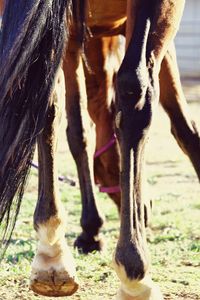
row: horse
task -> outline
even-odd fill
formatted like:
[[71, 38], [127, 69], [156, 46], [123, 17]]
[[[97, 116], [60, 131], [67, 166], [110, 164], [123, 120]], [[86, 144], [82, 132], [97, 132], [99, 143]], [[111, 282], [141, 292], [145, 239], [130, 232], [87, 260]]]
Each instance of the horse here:
[[[119, 205], [121, 222], [119, 238], [113, 260], [113, 264], [122, 284], [117, 296], [118, 299], [145, 300], [162, 300], [162, 295], [150, 276], [148, 252], [146, 244], [144, 203], [142, 188], [144, 157], [144, 150], [155, 107], [159, 99], [159, 72], [161, 89], [160, 100], [171, 120], [172, 131], [181, 147], [187, 153], [199, 176], [199, 134], [189, 116], [180, 84], [172, 43], [178, 28], [185, 2], [145, 1], [118, 1], [115, 13], [111, 2], [103, 1], [100, 6], [97, 1], [57, 1], [31, 0], [28, 4], [21, 0], [15, 1], [8, 0], [5, 7], [0, 44], [0, 65], [2, 75], [0, 81], [0, 138], [1, 202], [0, 222], [5, 221], [2, 243], [7, 245], [15, 223], [22, 197], [24, 187], [37, 138], [39, 146], [39, 197], [34, 216], [34, 225], [39, 240], [38, 249], [32, 265], [31, 288], [39, 294], [50, 296], [64, 296], [73, 294], [78, 287], [73, 260], [64, 238], [65, 218], [57, 190], [56, 182], [55, 159], [57, 127], [59, 118], [58, 96], [50, 97], [56, 73], [59, 67], [64, 46], [65, 10], [67, 10], [66, 26], [69, 31], [67, 44], [63, 59], [66, 87], [68, 126], [67, 134], [70, 148], [77, 164], [81, 190], [84, 195], [81, 223], [83, 231], [78, 242], [79, 246], [96, 242], [95, 238], [102, 224], [102, 219], [96, 207], [93, 189], [94, 180], [91, 174], [93, 162], [93, 155], [89, 155], [85, 135], [86, 124], [81, 114], [84, 100], [88, 93], [88, 110], [96, 125], [97, 139], [97, 152], [103, 143], [108, 131], [101, 132], [101, 124], [108, 118], [110, 123], [108, 136], [114, 137], [113, 112], [109, 107], [110, 96], [107, 89], [115, 78], [116, 90], [116, 116], [114, 120], [120, 153], [120, 181], [121, 201]], [[108, 81], [105, 67], [106, 61], [102, 45], [106, 45], [109, 52], [118, 34], [126, 34], [126, 49], [125, 56], [118, 71], [112, 70], [112, 81]], [[97, 99], [101, 98], [100, 88], [98, 96], [94, 94], [101, 82], [104, 90], [107, 94], [102, 96], [104, 103], [98, 110]], [[88, 27], [95, 38], [88, 41], [84, 41]], [[109, 152], [118, 153], [117, 144], [113, 142]], [[108, 152], [98, 158], [104, 167]], [[102, 65], [94, 55], [94, 49], [99, 52], [102, 58]], [[105, 81], [101, 81], [99, 74], [104, 74]], [[86, 87], [82, 84], [85, 71]], [[94, 73], [89, 72], [90, 64]], [[103, 112], [108, 112], [104, 120]], [[119, 172], [115, 176], [118, 182]], [[14, 213], [10, 210], [14, 205]], [[17, 198], [12, 197], [17, 193]], [[11, 20], [15, 20], [14, 26]]]
[[[115, 112], [113, 108], [115, 104], [115, 86], [114, 82], [123, 59], [120, 35], [126, 36], [127, 45], [131, 35], [129, 27], [134, 26], [127, 23], [127, 13], [132, 9], [127, 6], [127, 1], [118, 1], [113, 13], [112, 2], [102, 1], [100, 5], [95, 1], [89, 1], [89, 13], [87, 24], [91, 34], [84, 43], [84, 57], [75, 66], [74, 61], [78, 60], [80, 48], [76, 36], [76, 32], [73, 27], [69, 36], [68, 45], [63, 60], [63, 68], [65, 75], [66, 89], [66, 107], [68, 123], [67, 134], [69, 146], [77, 167], [81, 191], [82, 207], [81, 224], [82, 232], [74, 244], [84, 253], [102, 249], [103, 244], [98, 235], [104, 220], [97, 208], [94, 192], [94, 177], [100, 185], [100, 191], [106, 192], [114, 201], [120, 212], [121, 194], [119, 187], [120, 160], [119, 149], [115, 133]], [[199, 133], [193, 120], [191, 119], [181, 85], [176, 58], [175, 48], [172, 42], [162, 61], [159, 74], [160, 94], [159, 101], [171, 120], [171, 131], [178, 144], [191, 161], [200, 180]], [[93, 149], [88, 149], [91, 141], [87, 141], [88, 123], [88, 113], [95, 125], [96, 133], [96, 150], [93, 160]], [[148, 225], [151, 212], [151, 206], [148, 199], [144, 199], [145, 226]], [[83, 69], [83, 76], [85, 80], [85, 86], [83, 89], [82, 79], [77, 76], [79, 69]], [[137, 14], [137, 7], [132, 10]], [[133, 21], [136, 16], [132, 16]]]
[[0, 3], [0, 16], [2, 16], [3, 12], [4, 2], [2, 0]]

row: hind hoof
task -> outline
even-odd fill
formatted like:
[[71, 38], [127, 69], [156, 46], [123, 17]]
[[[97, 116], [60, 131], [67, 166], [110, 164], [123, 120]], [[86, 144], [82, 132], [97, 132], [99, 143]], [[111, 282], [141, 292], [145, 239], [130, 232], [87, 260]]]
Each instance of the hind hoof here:
[[77, 248], [80, 253], [86, 254], [90, 253], [94, 251], [102, 251], [103, 247], [103, 240], [99, 238], [89, 237], [84, 233], [82, 233], [76, 240], [74, 244], [74, 247]]
[[75, 263], [74, 262], [73, 257], [65, 241], [65, 240], [57, 242], [53, 245], [42, 244], [40, 241], [37, 253], [34, 258], [32, 265], [32, 270], [30, 280], [30, 287], [35, 293], [46, 296], [58, 297], [61, 296], [69, 296], [76, 292], [78, 288], [78, 283], [76, 277]]
[[33, 270], [30, 282], [30, 289], [34, 292], [41, 295], [46, 296], [56, 297], [69, 296], [73, 294], [77, 291], [78, 287], [78, 283], [76, 282], [75, 278], [70, 277], [68, 273], [64, 270], [59, 272], [52, 269], [53, 270], [46, 271], [42, 271], [34, 272]]

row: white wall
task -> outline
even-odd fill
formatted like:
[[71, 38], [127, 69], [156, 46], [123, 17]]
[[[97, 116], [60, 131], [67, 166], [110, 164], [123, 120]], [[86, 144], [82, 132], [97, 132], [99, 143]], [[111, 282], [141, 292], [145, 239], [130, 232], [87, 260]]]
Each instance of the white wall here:
[[175, 40], [176, 47], [177, 51], [177, 55], [180, 72], [182, 77], [186, 76], [187, 77], [200, 77], [200, 0], [186, 0], [186, 4], [183, 17], [181, 24], [180, 29]]

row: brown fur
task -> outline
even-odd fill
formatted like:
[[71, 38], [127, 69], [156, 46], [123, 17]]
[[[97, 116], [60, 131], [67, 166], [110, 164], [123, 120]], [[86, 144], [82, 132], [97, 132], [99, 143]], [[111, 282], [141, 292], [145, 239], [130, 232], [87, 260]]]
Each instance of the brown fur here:
[[[81, 187], [83, 204], [82, 221], [87, 220], [87, 230], [89, 231], [95, 224], [93, 216], [100, 220], [94, 207], [95, 203], [93, 192], [85, 192], [90, 190], [93, 185], [93, 181], [92, 166], [93, 166], [92, 153], [88, 153], [89, 157], [84, 153], [88, 148], [87, 135], [84, 133], [87, 126], [82, 117], [86, 112], [83, 113], [84, 107], [88, 109], [89, 114], [96, 127], [96, 149], [101, 149], [110, 139], [115, 129], [114, 118], [112, 107], [112, 97], [108, 91], [114, 89], [113, 83], [124, 54], [119, 52], [119, 33], [126, 34], [126, 48], [131, 39], [139, 9], [143, 4], [139, 1], [118, 1], [113, 4], [112, 1], [103, 1], [100, 5], [98, 1], [88, 1], [88, 22], [87, 24], [92, 35], [85, 43], [85, 53], [87, 65], [84, 64], [85, 60], [81, 63], [81, 54], [79, 46], [76, 42], [76, 31], [74, 26], [72, 31], [70, 40], [63, 66], [65, 75], [67, 89], [66, 104], [68, 119], [68, 131], [69, 143], [77, 165], [79, 178], [85, 177], [88, 180], [80, 179], [85, 184]], [[152, 22], [152, 28], [149, 34], [148, 41], [151, 54], [150, 65], [157, 64], [157, 73], [159, 70], [161, 57], [167, 46], [168, 51], [161, 67], [160, 79], [161, 93], [160, 102], [167, 111], [172, 123], [172, 127], [179, 131], [186, 130], [188, 132], [190, 140], [197, 140], [187, 153], [192, 161], [195, 168], [200, 178], [198, 153], [196, 146], [199, 139], [198, 133], [195, 130], [186, 108], [182, 111], [182, 106], [185, 106], [185, 100], [182, 93], [175, 55], [173, 48], [168, 45], [173, 38], [179, 24], [181, 9], [177, 9], [172, 2], [169, 6], [165, 0], [161, 6], [159, 3], [156, 12], [156, 17]], [[94, 175], [98, 182], [103, 186], [116, 186], [119, 181], [119, 148], [116, 144], [94, 161]], [[167, 102], [171, 107], [171, 111], [175, 110], [177, 115], [182, 114], [183, 120], [188, 120], [185, 123], [185, 130], [177, 124], [176, 118], [172, 118], [172, 114], [166, 108]], [[121, 197], [120, 193], [114, 193], [109, 195], [115, 202], [120, 210]], [[83, 78], [73, 77], [80, 68], [83, 68], [81, 76], [85, 76], [86, 84], [83, 88]], [[181, 143], [187, 145], [188, 139], [182, 134], [183, 138]], [[81, 169], [81, 164], [88, 165], [89, 169]], [[163, 17], [166, 11], [169, 15], [169, 20]], [[149, 212], [145, 210], [146, 222]], [[178, 134], [174, 134], [180, 145]], [[96, 225], [96, 227], [103, 223], [99, 220]], [[73, 65], [76, 60], [79, 60], [79, 64]], [[73, 140], [70, 136], [70, 131], [72, 131]], [[174, 23], [170, 23], [173, 15]], [[92, 209], [85, 209], [89, 205]], [[100, 230], [97, 227], [95, 234]], [[86, 104], [80, 105], [81, 101]], [[181, 103], [177, 107], [176, 103]], [[93, 204], [84, 204], [88, 202]], [[160, 36], [157, 31], [161, 32]], [[82, 156], [82, 164], [80, 162]], [[78, 245], [82, 248], [81, 244]]]
[[0, 16], [3, 14], [4, 2], [2, 1], [0, 1]]
[[[104, 186], [116, 186], [119, 182], [120, 167], [119, 162], [119, 148], [117, 143], [94, 161], [93, 156], [94, 147], [90, 147], [89, 138], [90, 125], [89, 116], [94, 123], [96, 130], [96, 149], [98, 150], [108, 142], [115, 130], [115, 115], [113, 110], [114, 92], [114, 82], [123, 57], [119, 50], [119, 34], [126, 35], [126, 42], [127, 54], [131, 51], [129, 46], [134, 47], [138, 23], [140, 22], [141, 14], [146, 4], [142, 2], [128, 0], [130, 1], [118, 1], [119, 6], [115, 4], [116, 10], [112, 9], [112, 1], [108, 2], [89, 1], [89, 9], [87, 23], [92, 35], [84, 44], [84, 59], [79, 43], [76, 38], [77, 32], [76, 24], [72, 24], [69, 41], [63, 61], [66, 89], [66, 109], [68, 121], [67, 135], [70, 148], [76, 163], [79, 177], [82, 201], [82, 207], [81, 226], [83, 231], [74, 244], [85, 253], [95, 250], [100, 250], [102, 246], [101, 242], [98, 238], [98, 234], [103, 221], [96, 204], [94, 189], [94, 177]], [[150, 105], [157, 101], [159, 96], [158, 75], [160, 68], [160, 102], [170, 117], [173, 133], [178, 143], [191, 160], [200, 178], [199, 135], [188, 114], [185, 100], [181, 87], [174, 49], [171, 44], [178, 27], [182, 5], [178, 8], [174, 1], [162, 1], [156, 6], [150, 29], [145, 25], [146, 42], [142, 46], [141, 51], [146, 51], [147, 62], [140, 58], [141, 68], [136, 72], [141, 72], [140, 83], [145, 69], [152, 78], [152, 82], [144, 81], [151, 92]], [[149, 260], [146, 246], [144, 224], [148, 221], [144, 219], [144, 201], [142, 192], [142, 173], [144, 161], [143, 154], [146, 138], [146, 133], [151, 122], [151, 115], [147, 119], [147, 125], [142, 125], [140, 117], [135, 127], [134, 119], [131, 126], [127, 127], [127, 133], [122, 127], [125, 118], [132, 118], [124, 115], [123, 106], [127, 103], [123, 99], [124, 95], [117, 95], [118, 99], [117, 113], [119, 142], [121, 150], [121, 178], [122, 196], [120, 193], [110, 194], [110, 196], [121, 210], [121, 223], [120, 236], [116, 250], [115, 258], [116, 264], [122, 265], [125, 269], [126, 275], [129, 279], [144, 278], [148, 272], [149, 266]], [[117, 88], [129, 93], [129, 79], [130, 81], [130, 95], [128, 96], [135, 106], [136, 121], [138, 111], [143, 112], [146, 100], [139, 100], [143, 92], [143, 86], [137, 91], [138, 86], [135, 86], [134, 75], [126, 73], [126, 66], [122, 65], [120, 69], [124, 75], [122, 83], [118, 74]], [[45, 180], [49, 182], [47, 191], [43, 193], [38, 205], [50, 205], [42, 217], [47, 219], [57, 213], [55, 192], [51, 191], [53, 181], [50, 179], [51, 167]], [[130, 135], [140, 134], [140, 126], [147, 128], [141, 135], [140, 141], [129, 146]], [[40, 220], [42, 209], [36, 209], [36, 219]], [[54, 195], [51, 201], [46, 201], [49, 195]], [[40, 138], [42, 148], [47, 149]], [[49, 131], [50, 136], [55, 135]], [[132, 93], [136, 98], [131, 98]], [[189, 146], [187, 140], [191, 141]], [[49, 162], [45, 167], [50, 166]], [[128, 9], [126, 18], [126, 8]], [[168, 18], [165, 17], [167, 12]]]
[[[145, 217], [143, 189], [144, 152], [147, 136], [151, 123], [155, 104], [159, 101], [167, 113], [171, 122], [172, 132], [181, 148], [189, 157], [200, 179], [200, 151], [199, 134], [187, 111], [187, 105], [181, 87], [174, 49], [172, 45], [174, 37], [178, 29], [183, 8], [185, 1], [167, 0], [158, 1], [132, 0], [108, 0], [104, 1], [94, 0], [88, 0], [88, 13], [86, 21], [90, 34], [84, 45], [84, 56], [80, 43], [77, 38], [78, 24], [72, 22], [69, 40], [63, 60], [63, 68], [65, 76], [66, 92], [66, 109], [68, 121], [67, 135], [70, 149], [77, 165], [82, 201], [82, 214], [81, 219], [82, 233], [78, 238], [75, 245], [85, 253], [95, 250], [101, 250], [102, 244], [98, 237], [99, 231], [103, 221], [96, 204], [94, 189], [94, 176], [103, 186], [115, 186], [121, 182], [121, 193], [110, 194], [120, 211], [121, 223], [119, 238], [114, 258], [114, 263], [117, 273], [127, 290], [133, 282], [144, 279], [148, 276], [149, 268], [149, 261], [145, 233]], [[62, 220], [62, 209], [57, 189], [57, 179], [55, 158], [59, 120], [60, 108], [58, 96], [54, 93], [44, 131], [38, 139], [39, 157], [39, 197], [35, 213], [34, 221], [36, 230], [43, 226], [49, 226], [50, 235], [54, 236], [55, 227], [59, 227]], [[94, 148], [99, 149], [107, 143], [116, 129], [119, 145], [117, 143], [93, 162]], [[89, 137], [90, 125], [90, 117], [94, 123], [96, 130], [96, 146], [92, 147]], [[119, 33], [126, 36], [126, 51], [124, 61], [119, 49]], [[134, 297], [122, 289], [119, 295], [119, 299], [144, 299], [139, 295]], [[45, 285], [45, 293], [39, 283], [38, 293], [48, 295]], [[58, 291], [50, 290], [49, 295], [59, 295]], [[48, 262], [57, 260], [56, 253]], [[77, 283], [73, 282], [73, 291], [77, 290]], [[48, 255], [42, 254], [46, 264]], [[115, 101], [116, 117], [112, 106]], [[58, 84], [64, 86], [62, 80]], [[151, 294], [145, 297], [150, 299]], [[150, 287], [147, 293], [151, 293]]]

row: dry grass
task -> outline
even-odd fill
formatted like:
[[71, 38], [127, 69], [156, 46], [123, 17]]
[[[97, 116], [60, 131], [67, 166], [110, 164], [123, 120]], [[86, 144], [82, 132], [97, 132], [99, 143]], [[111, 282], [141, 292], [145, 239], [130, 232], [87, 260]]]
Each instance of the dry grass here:
[[[152, 276], [159, 284], [167, 300], [191, 300], [200, 299], [200, 292], [199, 288], [200, 276], [200, 235], [199, 220], [200, 206], [199, 199], [200, 191], [199, 184], [190, 163], [178, 148], [170, 134], [169, 125], [167, 118], [159, 107], [159, 110], [152, 131], [152, 138], [148, 145], [147, 166], [147, 177], [148, 181], [147, 196], [154, 200], [152, 224], [148, 232], [148, 238], [152, 259]], [[79, 190], [60, 182], [60, 192], [67, 211], [68, 229], [66, 236], [76, 259], [77, 269], [80, 280], [80, 290], [69, 299], [95, 300], [112, 299], [118, 287], [119, 282], [110, 266], [112, 254], [117, 240], [119, 223], [116, 209], [106, 195], [101, 195], [97, 193], [99, 205], [105, 216], [106, 222], [102, 230], [102, 234], [105, 240], [106, 249], [102, 254], [96, 253], [86, 256], [78, 254], [73, 248], [74, 239], [80, 231], [79, 222], [81, 208]], [[28, 300], [45, 299], [28, 291], [28, 282], [31, 260], [35, 252], [36, 244], [32, 227], [32, 217], [37, 195], [37, 172], [33, 170], [25, 196], [13, 239], [0, 270], [0, 300], [11, 300]], [[59, 148], [59, 172], [66, 175], [76, 177], [73, 163], [66, 145], [63, 130]], [[193, 103], [190, 107], [194, 116], [199, 119], [200, 111], [200, 105]]]

